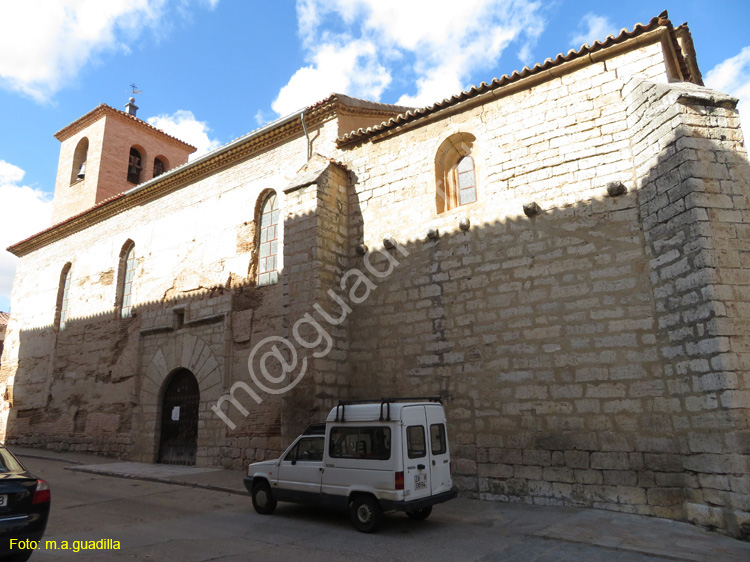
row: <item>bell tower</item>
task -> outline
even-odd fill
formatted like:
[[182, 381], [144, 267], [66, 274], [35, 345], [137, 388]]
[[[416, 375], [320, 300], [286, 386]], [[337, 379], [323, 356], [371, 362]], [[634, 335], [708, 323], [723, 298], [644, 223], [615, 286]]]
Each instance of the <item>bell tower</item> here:
[[131, 96], [123, 111], [102, 104], [55, 134], [61, 144], [60, 155], [54, 193], [52, 223], [56, 224], [88, 209], [108, 198], [126, 191], [188, 161], [188, 157], [196, 148], [154, 127], [136, 116], [138, 108]]

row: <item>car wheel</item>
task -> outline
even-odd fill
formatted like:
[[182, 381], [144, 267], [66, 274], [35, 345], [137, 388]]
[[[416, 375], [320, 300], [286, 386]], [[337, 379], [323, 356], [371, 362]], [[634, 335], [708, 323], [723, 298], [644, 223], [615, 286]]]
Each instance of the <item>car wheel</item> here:
[[363, 495], [354, 497], [350, 505], [350, 515], [354, 526], [359, 532], [370, 533], [375, 532], [381, 525], [383, 516], [381, 507], [379, 503], [374, 497]]
[[254, 484], [252, 490], [252, 501], [255, 511], [260, 514], [272, 514], [278, 502], [273, 497], [271, 488], [267, 481], [263, 480]]
[[427, 506], [427, 507], [419, 509], [408, 511], [406, 513], [409, 518], [413, 520], [417, 520], [419, 521], [424, 520], [428, 518], [432, 511], [432, 506]]

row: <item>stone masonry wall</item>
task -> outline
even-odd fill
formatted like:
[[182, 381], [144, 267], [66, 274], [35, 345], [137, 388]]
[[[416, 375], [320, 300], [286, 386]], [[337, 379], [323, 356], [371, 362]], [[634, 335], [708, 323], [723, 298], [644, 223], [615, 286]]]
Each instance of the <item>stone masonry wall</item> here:
[[[448, 413], [454, 481], [468, 496], [551, 505], [581, 505], [692, 521], [740, 537], [750, 536], [749, 430], [750, 378], [748, 186], [750, 174], [733, 100], [704, 88], [677, 83], [659, 33], [640, 36], [637, 50], [606, 49], [514, 86], [356, 144], [334, 147], [338, 126], [334, 119], [310, 134], [316, 154], [309, 162], [305, 138], [297, 138], [26, 255], [20, 262], [11, 302], [24, 316], [12, 319], [0, 370], [0, 388], [13, 408], [4, 429], [8, 441], [90, 451], [147, 461], [157, 459], [161, 391], [175, 368], [190, 368], [201, 388], [198, 464], [233, 468], [276, 455], [307, 422], [320, 421], [339, 398], [441, 395]], [[307, 314], [326, 330], [332, 350], [317, 355], [322, 345], [296, 347], [309, 368], [306, 378], [287, 393], [267, 392], [256, 399], [238, 384], [252, 381], [248, 363], [252, 350], [269, 336], [295, 339], [295, 323]], [[440, 214], [436, 209], [435, 152], [448, 137], [475, 138], [470, 147], [477, 179], [477, 201]], [[253, 284], [257, 201], [272, 188], [278, 195], [284, 220], [281, 282], [264, 288]], [[119, 252], [128, 239], [136, 243], [135, 315], [122, 319], [113, 314]], [[52, 326], [61, 269], [71, 261], [71, 318], [63, 331]], [[231, 388], [233, 393], [226, 425], [210, 410]], [[323, 334], [310, 320], [299, 333], [309, 342]], [[349, 305], [340, 323], [324, 320], [345, 310], [328, 289]]]
[[639, 183], [640, 212], [650, 253], [657, 322], [660, 334], [666, 336], [661, 348], [668, 399], [659, 405], [666, 438], [648, 444], [649, 457], [684, 473], [672, 482], [675, 503], [682, 498], [688, 520], [746, 538], [750, 537], [750, 379], [748, 375], [750, 326], [748, 316], [750, 273], [750, 231], [746, 225], [750, 207], [750, 171], [734, 100], [725, 95], [688, 84], [665, 85], [640, 83], [628, 94], [628, 112], [633, 131], [633, 149]]
[[[559, 505], [582, 505], [689, 520], [739, 536], [747, 536], [747, 382], [743, 373], [746, 334], [742, 221], [747, 192], [744, 157], [733, 110], [727, 108], [690, 110], [682, 123], [690, 132], [667, 141], [676, 104], [651, 104], [647, 118], [639, 114], [638, 88], [671, 90], [661, 44], [654, 43], [635, 51], [596, 63], [513, 94], [392, 135], [343, 149], [340, 157], [356, 174], [351, 234], [371, 248], [380, 248], [385, 237], [393, 237], [409, 251], [399, 267], [351, 316], [351, 396], [441, 394], [446, 400], [453, 452], [454, 479], [462, 490], [481, 497]], [[465, 132], [477, 137], [471, 148], [477, 175], [478, 201], [438, 215], [435, 211], [434, 154], [446, 137]], [[697, 157], [693, 149], [682, 136], [713, 139]], [[679, 172], [650, 173], [677, 153]], [[664, 225], [690, 207], [677, 223], [685, 236], [669, 235]], [[542, 208], [540, 214], [528, 219], [521, 208], [534, 201]], [[708, 223], [692, 231], [683, 227], [692, 215]], [[606, 187], [622, 184], [629, 193], [611, 198]], [[438, 241], [426, 237], [429, 229], [439, 230]], [[463, 218], [471, 225], [465, 232], [457, 227]]]
[[[232, 412], [235, 429], [230, 429], [209, 409], [235, 382], [248, 379], [247, 358], [256, 343], [270, 334], [284, 335], [282, 283], [258, 288], [250, 276], [255, 255], [255, 224], [258, 199], [273, 188], [285, 213], [284, 188], [306, 162], [307, 144], [303, 137], [264, 150], [250, 159], [26, 255], [19, 262], [12, 297], [13, 310], [23, 310], [23, 316], [13, 317], [0, 373], [0, 381], [12, 408], [3, 430], [8, 442], [100, 452], [122, 457], [153, 461], [158, 447], [159, 394], [171, 372], [180, 367], [193, 369], [201, 389], [198, 463], [240, 468], [248, 462], [280, 452], [281, 401], [267, 396], [261, 404], [243, 400], [249, 415]], [[128, 239], [135, 243], [136, 264], [133, 317], [119, 319], [114, 310], [120, 251]], [[71, 262], [70, 317], [62, 331], [53, 325], [61, 271], [66, 262]], [[310, 133], [319, 143], [335, 137], [336, 122], [332, 120]], [[206, 370], [205, 358], [175, 351], [187, 342], [196, 349], [205, 349], [216, 366]]]

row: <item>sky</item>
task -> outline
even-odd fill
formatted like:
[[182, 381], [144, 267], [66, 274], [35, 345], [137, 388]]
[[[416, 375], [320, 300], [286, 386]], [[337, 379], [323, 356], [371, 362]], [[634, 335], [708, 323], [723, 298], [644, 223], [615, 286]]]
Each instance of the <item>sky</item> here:
[[689, 22], [705, 84], [738, 97], [745, 122], [750, 122], [750, 2], [715, 0], [601, 2], [562, 0], [313, 0], [106, 0], [0, 0], [0, 211], [0, 311], [9, 311], [11, 285], [17, 259], [3, 249], [49, 226], [59, 149], [54, 133], [102, 103], [122, 110], [135, 84], [141, 93], [135, 94], [139, 117], [199, 148], [193, 159], [269, 122], [338, 92], [376, 101], [423, 107], [477, 84], [533, 64], [648, 20], [667, 8], [673, 25]]

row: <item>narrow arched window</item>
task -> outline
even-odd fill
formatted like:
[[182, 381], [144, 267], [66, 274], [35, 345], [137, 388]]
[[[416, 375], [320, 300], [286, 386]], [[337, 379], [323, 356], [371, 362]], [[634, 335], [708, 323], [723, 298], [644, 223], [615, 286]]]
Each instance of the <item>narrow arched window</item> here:
[[141, 153], [134, 146], [130, 150], [127, 178], [128, 182], [135, 184], [139, 184], [140, 182], [141, 171], [143, 167]]
[[128, 241], [123, 247], [120, 257], [120, 262], [118, 280], [118, 292], [116, 305], [120, 310], [121, 317], [131, 317], [133, 300], [133, 286], [136, 263], [135, 254], [135, 247], [132, 241]]
[[438, 149], [435, 159], [436, 189], [436, 207], [437, 213], [442, 213], [477, 201], [477, 177], [474, 159], [473, 155], [475, 151], [474, 145], [476, 138], [470, 133], [456, 133], [443, 141]]
[[88, 139], [84, 136], [78, 143], [74, 152], [70, 183], [71, 184], [84, 179], [86, 171], [87, 154], [89, 143]]
[[158, 157], [154, 159], [153, 172], [153, 177], [156, 177], [164, 173], [167, 169], [166, 161], [162, 157]]
[[277, 194], [273, 192], [266, 197], [261, 208], [260, 215], [259, 246], [258, 260], [259, 258], [258, 273], [258, 285], [268, 285], [278, 282], [278, 265], [279, 219], [280, 215]]
[[71, 263], [66, 263], [61, 272], [58, 291], [55, 315], [55, 326], [62, 330], [64, 328], [69, 317], [69, 302], [71, 279]]
[[463, 205], [476, 202], [476, 184], [474, 164], [473, 159], [469, 156], [464, 156], [459, 161], [455, 167], [454, 172], [456, 176], [455, 181], [457, 187], [458, 205]]

